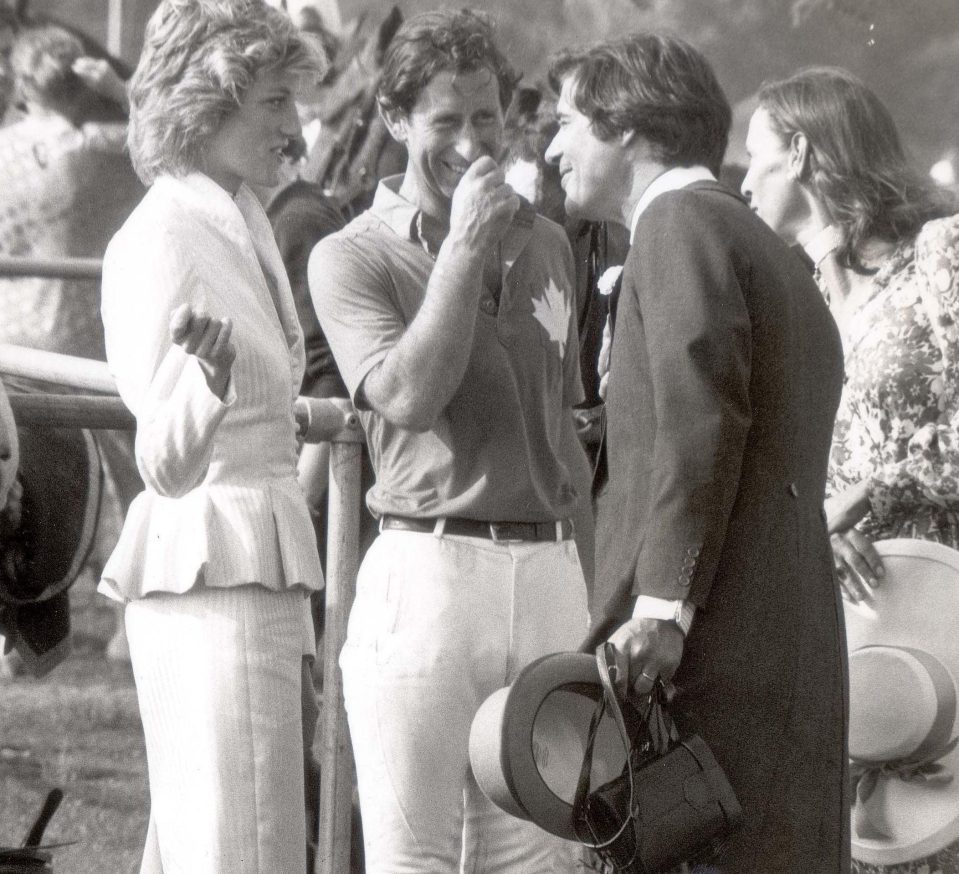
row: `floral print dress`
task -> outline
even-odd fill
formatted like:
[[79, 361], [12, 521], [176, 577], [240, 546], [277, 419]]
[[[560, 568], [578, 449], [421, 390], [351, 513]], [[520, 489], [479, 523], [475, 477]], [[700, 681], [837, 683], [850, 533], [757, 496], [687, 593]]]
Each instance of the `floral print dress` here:
[[875, 277], [873, 291], [851, 322], [843, 339], [845, 352], [845, 384], [835, 426], [827, 491], [831, 496], [863, 480], [869, 481], [870, 511], [858, 527], [873, 540], [902, 537], [934, 540], [959, 549], [959, 215], [927, 223], [914, 241], [903, 243], [885, 260]]
[[[854, 317], [843, 338], [845, 353], [845, 384], [835, 426], [827, 493], [833, 495], [865, 479], [869, 482], [870, 511], [858, 527], [873, 540], [900, 537], [934, 540], [959, 549], [959, 215], [927, 223], [914, 241], [903, 243], [885, 260], [875, 277], [872, 293]], [[853, 874], [959, 874], [959, 841], [930, 856], [895, 865], [872, 865], [853, 859]]]

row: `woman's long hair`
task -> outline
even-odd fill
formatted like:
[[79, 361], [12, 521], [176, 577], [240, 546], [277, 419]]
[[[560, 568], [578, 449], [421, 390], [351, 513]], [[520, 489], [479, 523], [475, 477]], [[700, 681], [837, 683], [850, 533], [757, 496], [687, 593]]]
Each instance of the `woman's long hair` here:
[[809, 144], [808, 162], [801, 179], [825, 204], [833, 220], [843, 231], [844, 240], [837, 252], [841, 264], [861, 272], [865, 270], [861, 258], [863, 244], [872, 238], [896, 244], [913, 239], [926, 221], [955, 213], [957, 204], [949, 194], [915, 172], [908, 163], [895, 123], [885, 105], [860, 79], [840, 68], [818, 67], [802, 70], [787, 79], [764, 84], [759, 93], [760, 106], [769, 114], [771, 123], [787, 144], [796, 132], [805, 135]]

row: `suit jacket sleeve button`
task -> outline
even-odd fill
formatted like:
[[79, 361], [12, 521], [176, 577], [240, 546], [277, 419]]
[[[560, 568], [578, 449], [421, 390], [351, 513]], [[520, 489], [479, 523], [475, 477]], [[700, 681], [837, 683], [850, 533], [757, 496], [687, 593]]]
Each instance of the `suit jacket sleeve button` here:
[[794, 498], [799, 496], [799, 492], [798, 488], [795, 483], [796, 482], [791, 482], [788, 487], [789, 494]]

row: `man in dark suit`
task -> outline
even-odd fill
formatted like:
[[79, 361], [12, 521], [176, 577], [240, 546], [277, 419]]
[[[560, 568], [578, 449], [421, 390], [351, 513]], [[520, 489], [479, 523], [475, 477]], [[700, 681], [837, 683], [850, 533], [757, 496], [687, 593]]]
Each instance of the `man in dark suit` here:
[[831, 432], [842, 383], [842, 355], [836, 328], [807, 270], [739, 197], [715, 181], [728, 138], [730, 107], [705, 59], [681, 40], [645, 34], [557, 58], [550, 73], [559, 96], [560, 130], [546, 153], [561, 171], [568, 212], [587, 219], [617, 221], [630, 229], [632, 241], [615, 310], [606, 404], [608, 477], [598, 500], [597, 575], [588, 648], [609, 638], [628, 667], [628, 684], [646, 693], [657, 676], [676, 681], [685, 710], [724, 768], [744, 809], [745, 825], [715, 861], [722, 872], [840, 872], [849, 867], [846, 773], [846, 669], [841, 605], [821, 509]]

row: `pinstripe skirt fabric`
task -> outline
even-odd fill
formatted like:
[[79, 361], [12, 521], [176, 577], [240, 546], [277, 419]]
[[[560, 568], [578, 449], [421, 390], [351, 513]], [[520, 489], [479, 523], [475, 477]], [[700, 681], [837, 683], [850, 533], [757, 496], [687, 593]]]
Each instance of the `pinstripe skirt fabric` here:
[[301, 668], [304, 651], [312, 652], [312, 630], [305, 620], [309, 604], [301, 590], [271, 591], [255, 584], [219, 589], [198, 587], [183, 594], [154, 594], [127, 604], [126, 625], [146, 744], [151, 800], [151, 821], [141, 871], [168, 874], [301, 874], [306, 868], [301, 690]]

